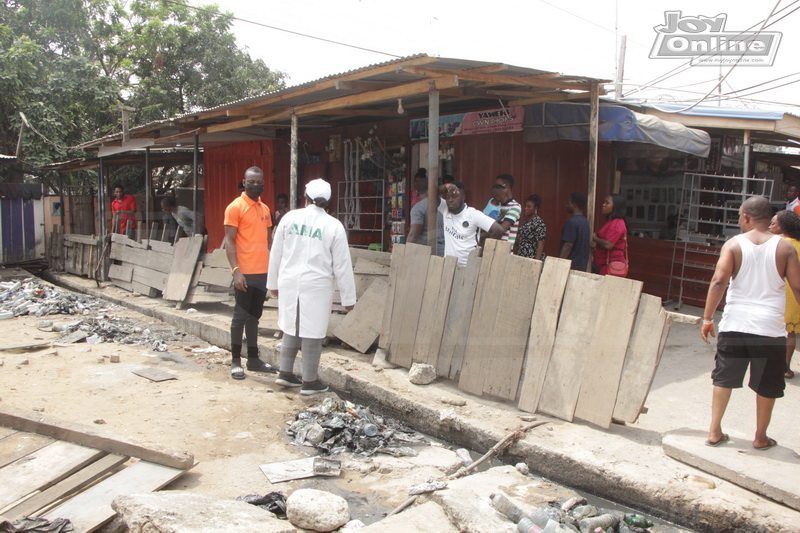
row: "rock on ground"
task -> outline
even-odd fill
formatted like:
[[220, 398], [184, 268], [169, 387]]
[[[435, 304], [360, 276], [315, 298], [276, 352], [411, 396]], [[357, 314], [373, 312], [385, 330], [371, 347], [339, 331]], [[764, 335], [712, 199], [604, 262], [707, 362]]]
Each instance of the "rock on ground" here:
[[337, 495], [313, 489], [298, 489], [287, 498], [287, 515], [290, 522], [297, 527], [322, 532], [332, 531], [342, 526], [350, 520], [350, 510], [345, 499]]
[[217, 533], [223, 531], [227, 533], [288, 533], [296, 531], [290, 524], [275, 517], [272, 513], [250, 504], [240, 501], [215, 499], [199, 494], [180, 491], [166, 491], [151, 493], [120, 495], [113, 500], [112, 506], [132, 533]]
[[453, 526], [441, 506], [433, 502], [427, 502], [423, 504], [415, 506], [400, 513], [386, 518], [359, 530], [359, 533], [458, 533], [458, 529]]
[[426, 385], [432, 383], [436, 378], [436, 370], [432, 365], [420, 363], [414, 363], [409, 371], [408, 378], [411, 383], [419, 385]]

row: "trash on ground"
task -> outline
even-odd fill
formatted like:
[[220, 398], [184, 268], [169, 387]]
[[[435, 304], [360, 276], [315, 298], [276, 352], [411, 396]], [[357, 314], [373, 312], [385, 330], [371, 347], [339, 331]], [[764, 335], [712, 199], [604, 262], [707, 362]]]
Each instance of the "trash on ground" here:
[[341, 462], [337, 460], [320, 457], [312, 457], [308, 458], [262, 465], [259, 467], [271, 483], [276, 483], [298, 479], [302, 479], [317, 476], [336, 477], [340, 475], [341, 469]]
[[148, 368], [143, 369], [139, 369], [132, 371], [135, 374], [148, 379], [155, 382], [159, 382], [169, 380], [174, 380], [178, 379], [176, 375], [163, 371], [156, 369]]
[[27, 344], [21, 345], [16, 345], [4, 347], [0, 347], [0, 351], [29, 351], [42, 349], [50, 346], [50, 342], [40, 342], [38, 343]]
[[191, 349], [192, 354], [193, 353], [200, 354], [211, 354], [218, 353], [222, 351], [219, 347], [212, 345], [206, 348], [197, 348]]
[[443, 489], [447, 488], [447, 483], [444, 481], [429, 479], [427, 482], [417, 485], [408, 489], [408, 495], [417, 495], [432, 492]]
[[527, 514], [501, 493], [491, 495], [491, 503], [495, 509], [517, 525], [517, 529], [522, 533], [545, 531], [549, 533], [589, 532], [602, 531], [608, 533], [648, 533], [653, 524], [650, 520], [640, 515], [605, 509], [586, 504], [586, 500], [582, 498], [572, 498], [561, 501], [553, 501], [535, 508]]
[[57, 518], [51, 521], [44, 518], [34, 518], [26, 517], [13, 522], [6, 520], [0, 521], [0, 532], [5, 533], [65, 533], [74, 531], [74, 527], [69, 519], [61, 518]]
[[41, 282], [33, 278], [28, 278], [21, 281], [0, 283], [0, 310], [3, 314], [2, 318], [7, 318], [6, 313], [10, 312], [12, 316], [33, 315], [39, 317], [47, 315], [66, 314], [73, 315], [77, 314], [84, 315], [99, 309], [104, 305], [98, 299], [83, 295], [79, 295]]
[[275, 514], [277, 518], [285, 520], [287, 519], [286, 512], [286, 498], [281, 492], [272, 492], [263, 496], [257, 494], [253, 494], [237, 497], [236, 500], [242, 501], [251, 504]]
[[327, 455], [334, 455], [347, 451], [368, 456], [380, 453], [396, 456], [416, 456], [417, 452], [409, 446], [418, 445], [430, 445], [425, 437], [391, 418], [372, 414], [368, 408], [346, 401], [327, 397], [322, 403], [315, 407], [299, 411], [294, 421], [286, 431], [293, 439], [294, 444], [314, 447]]

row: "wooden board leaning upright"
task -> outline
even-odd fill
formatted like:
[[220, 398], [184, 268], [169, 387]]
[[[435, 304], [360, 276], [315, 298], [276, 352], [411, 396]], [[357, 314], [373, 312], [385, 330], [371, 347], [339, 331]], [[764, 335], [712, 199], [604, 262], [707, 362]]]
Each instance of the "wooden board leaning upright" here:
[[494, 351], [496, 357], [483, 357], [482, 372], [484, 376], [483, 393], [510, 400], [516, 400], [531, 324], [531, 318], [537, 293], [542, 266], [542, 261], [511, 255], [506, 260], [506, 266], [499, 295], [500, 301], [492, 334], [496, 347]]
[[179, 301], [183, 301], [188, 293], [200, 254], [204, 239], [204, 235], [196, 235], [192, 237], [180, 239], [174, 247], [174, 254], [167, 284], [165, 288], [163, 297], [167, 300]]
[[580, 381], [580, 388], [574, 416], [605, 428], [610, 426], [629, 340], [642, 290], [642, 282], [613, 276], [603, 276], [603, 286], [600, 302], [600, 309], [591, 338], [592, 349], [584, 353], [585, 361]]
[[643, 406], [655, 375], [663, 348], [664, 331], [668, 332], [670, 324], [660, 298], [646, 294], [642, 294], [629, 344], [613, 414], [613, 418], [631, 423], [635, 422]]
[[389, 275], [387, 296], [380, 333], [378, 347], [385, 350], [389, 348], [392, 316], [395, 296], [395, 290], [397, 282], [397, 277], [405, 250], [405, 244], [395, 244], [392, 251]]
[[493, 331], [495, 324], [495, 318], [500, 311], [500, 294], [505, 276], [505, 271], [511, 251], [511, 243], [488, 238], [484, 245], [484, 254], [476, 290], [466, 349], [459, 379], [459, 389], [479, 395], [483, 392], [484, 374], [483, 376], [484, 359], [495, 356]]
[[537, 410], [555, 339], [559, 316], [572, 261], [549, 256], [544, 263], [538, 286], [530, 327], [525, 368], [520, 389], [519, 409], [533, 413]]
[[591, 343], [594, 326], [600, 311], [599, 307], [603, 284], [601, 276], [573, 270], [569, 274], [554, 344], [539, 402], [539, 411], [572, 422], [579, 392], [580, 382], [587, 353], [592, 349]]
[[419, 316], [422, 302], [431, 250], [427, 245], [405, 244], [403, 264], [398, 273], [391, 323], [391, 334], [389, 352], [389, 362], [409, 369], [412, 363], [412, 354], [419, 321]]
[[450, 299], [447, 308], [444, 327], [437, 365], [437, 375], [451, 379], [455, 379], [459, 376], [466, 346], [478, 278], [480, 272], [483, 259], [480, 255], [482, 249], [476, 248], [470, 252], [465, 267], [457, 267], [453, 277]]
[[419, 322], [422, 326], [416, 336], [412, 358], [412, 362], [420, 362], [437, 366], [441, 347], [446, 318], [457, 260], [454, 256], [442, 258], [433, 255], [430, 260], [425, 290], [420, 315]]

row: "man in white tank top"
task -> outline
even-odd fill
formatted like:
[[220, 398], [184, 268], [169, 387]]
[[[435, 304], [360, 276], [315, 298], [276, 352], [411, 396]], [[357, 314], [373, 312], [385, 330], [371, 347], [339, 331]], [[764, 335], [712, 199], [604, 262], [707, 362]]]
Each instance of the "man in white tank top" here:
[[753, 447], [762, 451], [773, 447], [778, 443], [767, 436], [767, 430], [776, 398], [784, 396], [785, 342], [786, 332], [783, 320], [785, 305], [785, 277], [796, 297], [800, 300], [800, 263], [792, 245], [767, 230], [773, 210], [765, 197], [753, 197], [744, 202], [739, 211], [739, 224], [744, 232], [727, 241], [722, 248], [708, 292], [703, 319], [701, 334], [704, 341], [709, 344], [708, 335], [715, 336], [713, 316], [727, 289], [727, 298], [719, 328], [720, 332], [712, 377], [714, 387], [712, 401], [712, 418], [706, 445], [715, 446], [729, 440], [728, 435], [722, 432], [721, 422], [733, 389], [742, 387], [745, 371], [750, 367], [749, 387], [756, 392], [756, 430]]

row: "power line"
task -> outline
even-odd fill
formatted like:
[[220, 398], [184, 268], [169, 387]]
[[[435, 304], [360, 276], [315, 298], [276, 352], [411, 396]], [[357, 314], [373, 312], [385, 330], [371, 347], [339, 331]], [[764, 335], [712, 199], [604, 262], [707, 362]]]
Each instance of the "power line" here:
[[346, 43], [295, 31], [282, 28], [246, 19], [204, 8], [195, 6], [175, 0], [164, 0], [165, 2], [181, 6], [198, 11], [229, 19], [287, 33], [328, 43], [351, 48], [372, 53], [384, 55], [395, 58], [399, 58], [403, 56]]
[[[653, 84], [662, 82], [684, 72], [692, 67], [692, 61], [698, 58], [693, 58], [677, 66], [663, 74], [641, 85], [639, 89], [632, 91], [624, 96], [629, 96]], [[800, 6], [763, 27], [759, 32], [772, 26], [798, 10]], [[736, 37], [740, 36], [758, 26], [768, 21], [770, 17], [752, 25], [748, 28], [738, 33]], [[797, 4], [800, 3], [800, 0], [794, 0], [792, 3], [777, 11], [776, 15], [779, 14]], [[697, 57], [713, 56], [720, 50], [713, 50]]]

